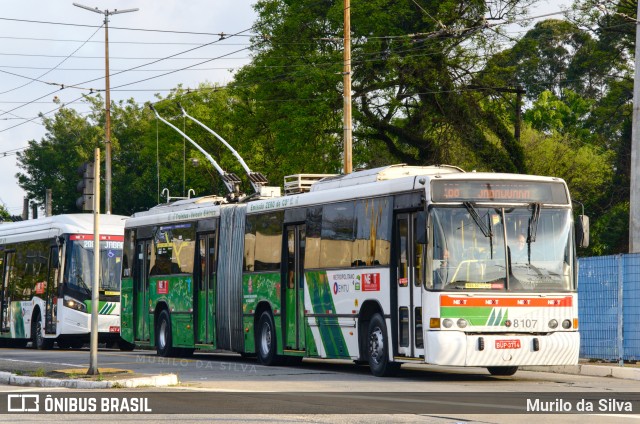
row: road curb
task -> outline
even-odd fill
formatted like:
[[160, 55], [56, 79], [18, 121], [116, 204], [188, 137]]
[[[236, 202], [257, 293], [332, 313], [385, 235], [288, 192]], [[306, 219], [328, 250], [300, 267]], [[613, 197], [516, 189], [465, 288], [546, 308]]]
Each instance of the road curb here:
[[581, 365], [569, 366], [536, 366], [520, 367], [521, 370], [526, 371], [544, 372], [581, 375], [599, 377], [608, 377], [635, 380], [640, 380], [640, 368], [636, 368], [604, 365], [593, 365], [579, 364]]
[[45, 387], [61, 387], [77, 389], [96, 389], [115, 388], [154, 387], [164, 387], [178, 384], [178, 379], [176, 374], [167, 374], [116, 380], [102, 381], [90, 381], [75, 379], [61, 379], [41, 377], [21, 376], [7, 372], [0, 372], [0, 384], [22, 386]]

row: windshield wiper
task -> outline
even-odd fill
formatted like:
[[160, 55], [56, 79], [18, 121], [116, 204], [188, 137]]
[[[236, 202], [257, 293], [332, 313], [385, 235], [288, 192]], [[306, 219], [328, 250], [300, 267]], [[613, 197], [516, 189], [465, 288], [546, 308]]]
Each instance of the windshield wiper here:
[[537, 228], [540, 215], [541, 211], [541, 203], [531, 203], [532, 210], [532, 214], [529, 220], [529, 224], [528, 228], [529, 236], [528, 243], [535, 242], [536, 238]]
[[484, 236], [489, 238], [493, 237], [492, 231], [491, 227], [484, 223], [481, 217], [480, 217], [472, 203], [467, 201], [468, 202], [462, 202], [470, 215], [482, 232]]
[[80, 272], [76, 272], [76, 281], [80, 283], [82, 285], [77, 285], [76, 283], [76, 286], [82, 288], [87, 294], [91, 294], [91, 290], [90, 289], [84, 281], [84, 280]]

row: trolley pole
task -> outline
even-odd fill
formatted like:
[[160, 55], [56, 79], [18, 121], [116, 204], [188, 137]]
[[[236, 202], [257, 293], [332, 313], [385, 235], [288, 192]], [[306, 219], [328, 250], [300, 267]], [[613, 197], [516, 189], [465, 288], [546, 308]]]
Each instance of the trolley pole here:
[[104, 15], [105, 35], [105, 212], [111, 215], [112, 195], [112, 178], [111, 155], [111, 129], [110, 106], [109, 51], [108, 24], [110, 15], [139, 11], [139, 8], [122, 10], [108, 10], [100, 11], [97, 7], [93, 8], [83, 5], [74, 2], [73, 5], [90, 11]]
[[94, 171], [94, 203], [93, 207], [94, 221], [94, 263], [92, 287], [91, 292], [92, 296], [91, 307], [91, 323], [90, 346], [90, 364], [87, 375], [99, 375], [97, 354], [98, 342], [98, 312], [99, 296], [100, 244], [99, 218], [100, 210], [100, 148], [95, 148]]
[[348, 174], [352, 172], [352, 110], [351, 87], [351, 69], [350, 24], [350, 0], [344, 0], [344, 69], [343, 73], [344, 107], [343, 117], [344, 146], [343, 150], [344, 162], [344, 174]]

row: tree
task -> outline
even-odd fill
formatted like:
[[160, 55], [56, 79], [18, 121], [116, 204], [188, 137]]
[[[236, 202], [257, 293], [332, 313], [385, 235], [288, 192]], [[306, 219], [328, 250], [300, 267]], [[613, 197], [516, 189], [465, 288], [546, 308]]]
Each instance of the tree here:
[[[151, 110], [130, 100], [111, 104], [112, 142], [112, 213], [127, 215], [150, 208], [159, 203], [162, 189], [167, 188], [172, 197], [186, 196], [189, 189], [193, 189], [198, 196], [224, 192], [220, 178], [197, 150], [179, 134], [156, 119]], [[31, 140], [27, 149], [18, 154], [18, 162], [22, 171], [17, 175], [19, 183], [31, 199], [42, 205], [47, 187], [52, 189], [54, 214], [79, 212], [74, 204], [77, 197], [76, 186], [80, 178], [76, 170], [82, 163], [93, 159], [94, 149], [103, 145], [105, 116], [101, 97], [85, 97], [92, 110], [88, 115], [82, 116], [72, 109], [62, 108], [51, 118], [42, 117], [47, 133], [40, 141]], [[181, 116], [175, 101], [182, 101], [191, 114], [223, 133], [234, 136], [234, 129], [228, 125], [229, 96], [226, 90], [219, 91], [204, 83], [194, 92], [187, 92], [178, 86], [166, 99], [159, 99], [157, 106], [163, 117]], [[181, 127], [215, 157], [220, 159], [220, 163], [239, 175], [244, 171], [221, 143], [194, 123], [181, 119], [174, 124]], [[201, 159], [199, 168], [192, 167], [191, 158]], [[233, 146], [238, 140], [231, 140]]]
[[[488, 15], [490, 20], [512, 16], [529, 3], [517, 1], [436, 2], [421, 4], [411, 1], [356, 1], [351, 2], [354, 106], [354, 166], [373, 167], [383, 161], [428, 164], [449, 161], [463, 166], [508, 171], [523, 171], [525, 167], [522, 149], [515, 141], [507, 116], [494, 114], [496, 109], [486, 107], [487, 93], [473, 88], [474, 74], [482, 60], [475, 52], [489, 50], [492, 40], [483, 30]], [[256, 37], [255, 60], [237, 74], [232, 90], [238, 101], [234, 108], [246, 121], [244, 130], [259, 142], [260, 150], [277, 162], [274, 171], [284, 168], [289, 172], [339, 172], [342, 143], [342, 44], [335, 41], [342, 33], [342, 3], [309, 1], [265, 1], [256, 3], [259, 18], [255, 28], [266, 37]]]
[[1, 204], [0, 205], [0, 222], [10, 220], [10, 215], [5, 205]]
[[101, 135], [100, 129], [92, 125], [75, 110], [67, 108], [60, 108], [52, 118], [42, 116], [42, 120], [47, 132], [40, 142], [34, 140], [28, 141], [28, 148], [17, 154], [19, 167], [24, 171], [17, 174], [18, 182], [30, 198], [40, 205], [44, 204], [46, 189], [52, 189], [52, 210], [54, 214], [66, 213], [77, 210], [75, 204], [77, 198], [76, 185], [79, 179], [77, 172], [78, 167], [85, 162], [93, 159], [93, 149], [98, 146]]

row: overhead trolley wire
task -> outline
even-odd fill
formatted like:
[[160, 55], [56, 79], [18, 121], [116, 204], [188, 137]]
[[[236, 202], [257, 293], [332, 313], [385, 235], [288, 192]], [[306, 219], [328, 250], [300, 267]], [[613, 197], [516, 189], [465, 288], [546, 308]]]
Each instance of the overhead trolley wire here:
[[[214, 41], [165, 57], [151, 62], [133, 67], [125, 70], [110, 74], [110, 77], [132, 70], [137, 69], [154, 64], [166, 59], [190, 52], [195, 50], [220, 41], [222, 40], [214, 40]], [[0, 117], [10, 112], [14, 111], [44, 98], [53, 95], [60, 90], [56, 90], [39, 97], [7, 111], [0, 113]], [[59, 89], [72, 88], [79, 88], [79, 86], [92, 82], [104, 79], [104, 75], [103, 76], [75, 84], [54, 84], [62, 87]], [[239, 32], [238, 34], [249, 31], [252, 27]], [[97, 89], [90, 89], [93, 91], [104, 91]], [[9, 129], [16, 127], [16, 126], [6, 128]], [[0, 132], [3, 132], [7, 129], [4, 129]], [[229, 36], [236, 36], [234, 34]]]
[[[85, 46], [88, 41], [95, 36], [95, 35], [102, 27], [101, 25], [92, 35], [71, 53], [56, 65], [40, 75], [35, 78], [31, 78], [20, 75], [19, 76], [29, 79], [30, 81], [24, 84], [14, 88], [0, 92], [0, 95], [8, 93], [19, 89], [31, 84], [36, 81], [51, 85], [51, 83], [45, 81], [41, 81], [40, 77], [41, 78], [48, 74], [56, 69], [71, 57], [78, 51]], [[0, 72], [8, 73], [6, 71], [0, 70]], [[18, 75], [16, 74], [10, 73], [13, 75]]]

